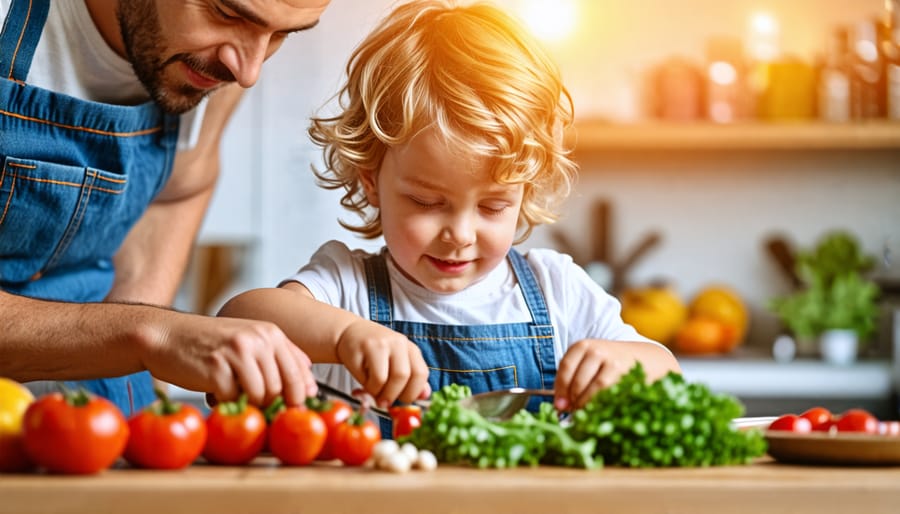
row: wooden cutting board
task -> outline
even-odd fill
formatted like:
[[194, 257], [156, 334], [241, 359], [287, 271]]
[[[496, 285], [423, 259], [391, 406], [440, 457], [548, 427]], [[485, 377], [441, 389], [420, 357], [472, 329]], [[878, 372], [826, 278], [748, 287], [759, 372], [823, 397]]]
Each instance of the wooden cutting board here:
[[400, 475], [363, 468], [344, 468], [336, 465], [320, 464], [303, 468], [279, 467], [272, 458], [260, 458], [248, 467], [218, 467], [199, 465], [173, 472], [116, 469], [92, 476], [0, 475], [0, 514], [128, 512], [142, 514], [217, 513], [380, 513], [562, 513], [735, 513], [785, 513], [864, 512], [868, 514], [896, 514], [900, 505], [900, 467], [823, 467], [783, 465], [766, 458], [747, 466], [703, 468], [632, 469], [608, 468], [590, 471], [550, 467], [489, 470], [444, 466], [433, 472], [412, 472]]

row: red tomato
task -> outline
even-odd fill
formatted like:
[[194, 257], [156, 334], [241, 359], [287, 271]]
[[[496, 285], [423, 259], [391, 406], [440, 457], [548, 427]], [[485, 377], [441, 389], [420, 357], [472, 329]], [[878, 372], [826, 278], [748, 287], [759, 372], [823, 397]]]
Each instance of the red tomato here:
[[860, 432], [872, 434], [877, 433], [878, 429], [878, 419], [867, 411], [860, 409], [851, 409], [841, 414], [841, 415], [835, 422], [835, 426], [838, 432]]
[[392, 419], [392, 435], [393, 439], [409, 435], [412, 431], [421, 426], [422, 422], [421, 418], [422, 412], [420, 407], [413, 405], [406, 405], [404, 406], [397, 406], [389, 408], [389, 413]]
[[812, 425], [809, 419], [793, 414], [786, 414], [778, 418], [769, 426], [769, 430], [777, 430], [790, 431], [798, 433], [808, 433], [812, 431]]
[[83, 391], [47, 394], [32, 403], [26, 411], [23, 421], [25, 449], [31, 459], [37, 464], [54, 473], [83, 474], [96, 473], [110, 467], [124, 451], [129, 435], [129, 428], [121, 411], [110, 400], [92, 395]]
[[130, 436], [125, 452], [125, 459], [134, 466], [155, 469], [181, 469], [192, 463], [202, 452], [207, 436], [207, 428], [203, 417], [199, 410], [191, 405], [170, 401], [162, 391], [156, 390], [158, 401], [131, 417], [128, 422]]
[[266, 421], [260, 409], [247, 403], [246, 395], [242, 395], [237, 402], [226, 402], [217, 405], [206, 419], [207, 439], [203, 451], [204, 458], [211, 463], [227, 465], [241, 465], [250, 462], [261, 452], [266, 439]]
[[376, 443], [381, 440], [380, 429], [372, 420], [368, 420], [358, 413], [354, 413], [350, 418], [336, 427], [333, 450], [337, 458], [341, 460], [345, 465], [356, 466], [364, 464], [371, 456]]
[[327, 431], [327, 435], [326, 442], [316, 458], [316, 460], [332, 460], [336, 458], [332, 449], [335, 429], [337, 425], [343, 422], [351, 416], [353, 411], [349, 404], [343, 401], [336, 399], [321, 400], [314, 397], [309, 397], [306, 402], [308, 407], [317, 412], [325, 423]]
[[900, 436], [900, 421], [878, 421], [877, 433], [880, 435], [893, 436]]
[[822, 407], [813, 407], [802, 413], [800, 416], [809, 420], [813, 431], [828, 431], [833, 421], [832, 413], [829, 410]]
[[283, 463], [289, 465], [306, 465], [314, 461], [324, 446], [328, 435], [326, 424], [318, 413], [305, 407], [296, 407], [289, 407], [277, 414], [269, 429], [269, 447], [273, 454]]

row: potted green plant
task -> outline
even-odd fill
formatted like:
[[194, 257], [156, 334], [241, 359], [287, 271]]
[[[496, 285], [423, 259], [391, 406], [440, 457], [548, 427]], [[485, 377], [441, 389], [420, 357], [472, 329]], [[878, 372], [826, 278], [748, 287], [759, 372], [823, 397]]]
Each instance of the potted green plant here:
[[878, 285], [864, 276], [872, 267], [875, 259], [862, 253], [855, 238], [847, 232], [837, 231], [826, 234], [812, 251], [799, 253], [797, 260], [797, 272], [806, 287], [791, 294], [773, 299], [769, 306], [798, 340], [818, 340], [823, 357], [836, 363], [846, 363], [855, 359], [858, 348], [867, 343], [876, 330], [879, 310], [877, 302], [879, 292]]

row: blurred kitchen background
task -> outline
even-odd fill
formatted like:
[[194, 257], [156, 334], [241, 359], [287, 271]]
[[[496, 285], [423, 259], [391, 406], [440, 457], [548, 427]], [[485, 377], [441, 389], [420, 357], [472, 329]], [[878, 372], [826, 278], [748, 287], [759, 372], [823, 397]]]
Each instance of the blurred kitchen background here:
[[[559, 224], [538, 229], [522, 248], [550, 246], [572, 254], [594, 277], [621, 297], [630, 294], [650, 310], [652, 320], [676, 319], [683, 325], [698, 294], [711, 288], [725, 295], [720, 310], [736, 297], [746, 309], [748, 323], [737, 344], [709, 349], [701, 325], [679, 355], [686, 377], [741, 397], [751, 415], [776, 414], [823, 404], [835, 410], [863, 405], [883, 417], [897, 417], [899, 321], [900, 273], [900, 29], [892, 27], [888, 0], [499, 0], [537, 33], [557, 60], [574, 99], [577, 119], [572, 136], [582, 173]], [[362, 241], [340, 228], [337, 219], [357, 220], [338, 206], [339, 194], [316, 187], [310, 168], [321, 156], [305, 135], [310, 115], [330, 112], [351, 50], [394, 3], [387, 0], [334, 0], [315, 30], [293, 35], [266, 65], [258, 86], [248, 91], [225, 136], [222, 177], [176, 306], [185, 310], [214, 313], [229, 296], [250, 288], [273, 286], [300, 266], [325, 240], [338, 239], [367, 249], [382, 243]], [[837, 266], [877, 289], [874, 324], [853, 362], [836, 364], [823, 358], [815, 340], [772, 311], [773, 300], [811, 290], [811, 280], [796, 277], [795, 260], [814, 264], [834, 257], [815, 253], [823, 241], [843, 257]], [[677, 313], [653, 312], [655, 287], [664, 287]], [[661, 328], [677, 351], [675, 327]], [[868, 293], [848, 294], [864, 304]]]

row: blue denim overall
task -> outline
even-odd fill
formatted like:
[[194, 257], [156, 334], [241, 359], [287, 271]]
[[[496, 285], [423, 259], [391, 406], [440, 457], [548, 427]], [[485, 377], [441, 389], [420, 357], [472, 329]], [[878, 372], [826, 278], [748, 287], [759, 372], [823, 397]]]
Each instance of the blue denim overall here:
[[[532, 318], [532, 322], [506, 323], [483, 325], [446, 325], [393, 320], [392, 296], [388, 272], [383, 254], [367, 257], [365, 264], [370, 314], [370, 319], [405, 335], [419, 347], [429, 368], [429, 384], [434, 391], [453, 383], [469, 386], [473, 393], [516, 387], [552, 389], [556, 375], [556, 365], [553, 339], [554, 333], [542, 292], [528, 263], [518, 251], [511, 250], [508, 256]], [[534, 411], [542, 399], [534, 397], [527, 407]], [[390, 435], [389, 423], [382, 422], [382, 433]]]
[[[50, 0], [12, 0], [0, 37], [0, 260], [0, 290], [33, 298], [72, 302], [103, 302], [115, 279], [112, 259], [128, 232], [170, 177], [180, 118], [164, 113], [152, 101], [136, 106], [119, 106], [86, 101], [25, 84], [25, 80], [49, 10]], [[92, 380], [75, 383], [115, 402], [126, 415], [154, 400], [150, 373], [142, 372], [131, 376]]]

